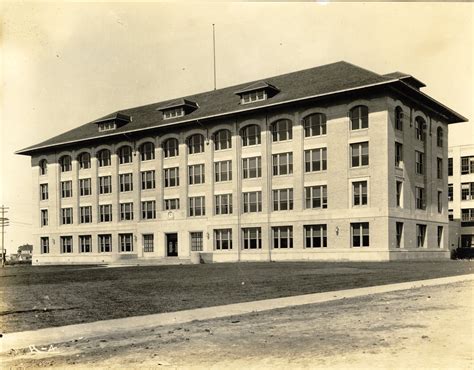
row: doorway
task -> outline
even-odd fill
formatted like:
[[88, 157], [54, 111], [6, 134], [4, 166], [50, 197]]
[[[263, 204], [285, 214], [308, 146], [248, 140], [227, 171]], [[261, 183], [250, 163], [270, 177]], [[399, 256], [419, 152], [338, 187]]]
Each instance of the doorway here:
[[169, 233], [171, 234], [166, 234], [166, 252], [167, 257], [177, 257], [178, 255], [178, 234], [176, 233]]

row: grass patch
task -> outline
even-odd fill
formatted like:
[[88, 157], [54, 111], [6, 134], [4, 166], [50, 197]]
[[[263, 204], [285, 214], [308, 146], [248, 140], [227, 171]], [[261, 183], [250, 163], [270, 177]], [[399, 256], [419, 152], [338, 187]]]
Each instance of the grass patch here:
[[0, 273], [0, 323], [2, 332], [13, 332], [133, 316], [174, 311], [272, 298], [401, 282], [472, 273], [473, 264], [466, 261], [423, 262], [411, 261], [407, 262], [335, 263], [320, 262], [238, 263], [198, 265], [127, 267], [119, 268], [96, 268], [80, 266], [13, 266], [2, 269]]

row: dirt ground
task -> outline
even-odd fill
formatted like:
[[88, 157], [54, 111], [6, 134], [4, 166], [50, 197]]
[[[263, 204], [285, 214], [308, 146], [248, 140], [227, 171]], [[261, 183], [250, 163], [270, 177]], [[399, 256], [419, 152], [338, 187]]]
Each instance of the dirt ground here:
[[447, 285], [423, 288], [313, 305], [282, 309], [221, 319], [170, 326], [152, 327], [128, 334], [93, 338], [79, 338], [74, 341], [56, 344], [46, 352], [38, 353], [29, 350], [13, 351], [0, 356], [3, 368], [59, 367], [106, 368], [142, 368], [147, 367], [223, 369], [232, 368], [260, 369], [265, 368], [365, 368], [392, 369], [396, 368], [431, 369], [473, 369], [474, 340], [473, 335], [474, 300], [473, 295], [474, 282], [466, 282]]

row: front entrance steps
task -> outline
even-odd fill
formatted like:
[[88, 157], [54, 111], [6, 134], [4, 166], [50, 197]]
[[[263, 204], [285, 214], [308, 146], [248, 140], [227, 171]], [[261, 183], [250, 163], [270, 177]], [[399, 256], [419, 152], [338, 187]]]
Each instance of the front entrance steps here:
[[179, 265], [190, 264], [192, 263], [190, 258], [168, 257], [144, 258], [140, 258], [135, 258], [119, 259], [114, 261], [109, 264], [111, 266], [145, 266], [166, 265]]

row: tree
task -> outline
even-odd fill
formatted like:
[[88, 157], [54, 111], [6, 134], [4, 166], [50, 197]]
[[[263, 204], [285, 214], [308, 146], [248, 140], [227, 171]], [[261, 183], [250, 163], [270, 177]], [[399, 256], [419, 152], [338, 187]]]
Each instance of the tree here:
[[18, 253], [20, 253], [24, 251], [26, 251], [30, 253], [32, 253], [33, 247], [33, 246], [29, 244], [25, 244], [18, 247]]

